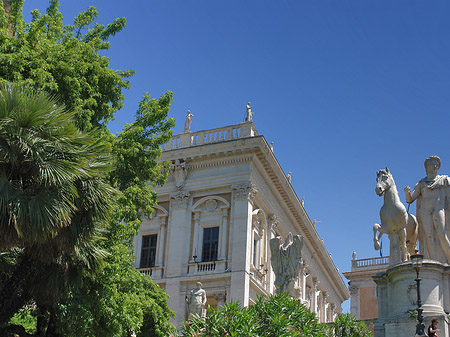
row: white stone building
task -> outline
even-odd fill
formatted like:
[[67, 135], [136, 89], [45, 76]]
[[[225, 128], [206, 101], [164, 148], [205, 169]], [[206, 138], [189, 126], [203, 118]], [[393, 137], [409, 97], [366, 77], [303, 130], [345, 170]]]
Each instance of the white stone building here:
[[349, 281], [348, 286], [351, 297], [350, 298], [350, 313], [355, 316], [357, 320], [375, 320], [378, 316], [378, 305], [377, 286], [373, 279], [373, 277], [379, 273], [382, 273], [386, 271], [389, 265], [389, 256], [385, 257], [378, 257], [362, 259], [356, 259], [356, 253], [354, 253], [351, 270], [350, 272], [344, 272], [343, 274]]
[[245, 306], [253, 304], [257, 296], [274, 293], [274, 275], [271, 269], [269, 241], [274, 236], [285, 237], [290, 232], [304, 236], [305, 241], [302, 253], [304, 262], [298, 282], [302, 290], [302, 298], [319, 317], [320, 322], [331, 322], [337, 313], [341, 312], [341, 303], [349, 297], [348, 290], [324, 245], [270, 147], [263, 136], [258, 134], [251, 120], [237, 125], [190, 133], [188, 124], [184, 133], [174, 136], [172, 141], [165, 146], [161, 160], [173, 162], [170, 177], [164, 186], [155, 188], [159, 197], [152, 219], [144, 220], [139, 233], [134, 239], [136, 260], [136, 268], [147, 274], [170, 295], [169, 306], [178, 314], [174, 322], [178, 326], [186, 317], [186, 297], [199, 280], [207, 293], [207, 305], [217, 307], [232, 300], [238, 300]]

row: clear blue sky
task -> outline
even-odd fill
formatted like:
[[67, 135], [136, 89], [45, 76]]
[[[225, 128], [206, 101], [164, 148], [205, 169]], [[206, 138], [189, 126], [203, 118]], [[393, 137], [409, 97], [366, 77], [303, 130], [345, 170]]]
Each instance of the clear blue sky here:
[[[112, 132], [120, 131], [124, 123], [131, 122], [138, 102], [145, 91], [156, 97], [169, 90], [174, 91], [174, 102], [170, 115], [178, 119], [175, 134], [182, 131], [186, 109], [195, 115], [190, 130], [195, 131], [239, 123], [244, 119], [246, 102], [250, 101], [253, 106], [255, 126], [268, 142], [274, 141], [275, 154], [286, 173], [292, 171], [292, 183], [299, 197], [305, 197], [305, 207], [311, 218], [320, 221], [317, 229], [340, 272], [349, 271], [352, 251], [356, 250], [358, 258], [380, 256], [373, 248], [372, 225], [379, 220], [379, 210], [384, 201], [374, 193], [376, 170], [389, 166], [404, 202], [403, 187], [407, 184], [412, 187], [425, 174], [423, 162], [428, 155], [437, 154], [442, 160], [441, 174], [450, 174], [450, 2], [437, 0], [351, 0], [289, 0], [270, 1], [153, 0], [61, 0], [61, 9], [66, 24], [70, 24], [77, 13], [92, 5], [100, 11], [98, 22], [107, 24], [117, 17], [127, 17], [126, 29], [111, 39], [112, 48], [104, 54], [111, 59], [111, 67], [120, 70], [135, 69], [136, 74], [131, 80], [131, 89], [125, 92], [125, 105], [110, 125]], [[48, 2], [44, 0], [28, 0], [25, 4], [26, 12], [34, 8], [44, 11]], [[383, 254], [388, 255], [388, 241], [386, 237], [383, 241]]]

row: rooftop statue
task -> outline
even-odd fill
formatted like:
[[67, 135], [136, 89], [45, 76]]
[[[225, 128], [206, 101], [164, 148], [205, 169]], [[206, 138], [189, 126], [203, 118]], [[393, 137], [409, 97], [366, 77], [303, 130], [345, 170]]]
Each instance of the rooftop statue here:
[[194, 117], [193, 113], [192, 115], [189, 109], [187, 112], [184, 128], [184, 131], [185, 133], [190, 132], [190, 128], [192, 120], [193, 116]]
[[246, 108], [246, 122], [250, 122], [252, 121], [252, 117], [253, 113], [251, 110], [251, 108], [252, 108], [250, 104], [252, 103], [248, 102]]
[[[405, 207], [400, 200], [394, 180], [387, 166], [386, 169], [377, 171], [377, 184], [375, 190], [376, 194], [380, 196], [384, 196], [384, 203], [380, 211], [380, 216], [381, 224], [375, 224], [373, 227], [374, 239], [374, 246], [375, 250], [380, 250], [380, 244], [379, 240], [384, 233], [389, 234], [390, 244], [390, 262], [392, 264], [409, 260], [410, 255], [414, 254], [417, 241], [417, 236], [418, 230], [417, 221], [415, 217], [407, 212]], [[400, 251], [398, 253], [397, 240]]]
[[282, 245], [281, 242], [281, 236], [270, 239], [271, 261], [272, 268], [275, 274], [275, 285], [277, 293], [286, 293], [295, 298], [300, 298], [301, 294], [301, 290], [297, 285], [297, 280], [300, 272], [302, 256], [301, 251], [303, 247], [303, 236], [297, 235], [293, 236], [290, 232]]
[[204, 289], [202, 289], [202, 283], [197, 281], [196, 285], [196, 289], [191, 290], [189, 297], [186, 297], [186, 303], [188, 304], [188, 308], [189, 320], [193, 314], [198, 314], [201, 318], [203, 315], [203, 310], [205, 306], [207, 300], [206, 293]]
[[411, 203], [417, 200], [416, 208], [419, 227], [419, 238], [420, 250], [424, 257], [430, 259], [439, 261], [445, 263], [450, 263], [450, 243], [446, 231], [446, 224], [450, 226], [449, 218], [450, 212], [447, 199], [450, 192], [450, 178], [446, 175], [436, 175], [441, 165], [441, 159], [437, 156], [430, 156], [425, 160], [424, 164], [426, 172], [426, 177], [422, 178], [416, 185], [412, 193], [409, 186], [404, 187], [407, 202]]

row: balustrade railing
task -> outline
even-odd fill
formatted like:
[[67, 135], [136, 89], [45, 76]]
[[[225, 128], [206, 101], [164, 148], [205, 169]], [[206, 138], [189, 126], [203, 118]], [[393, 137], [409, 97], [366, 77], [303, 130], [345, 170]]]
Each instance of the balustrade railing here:
[[258, 135], [253, 123], [240, 123], [242, 124], [228, 126], [219, 128], [194, 132], [187, 132], [176, 135], [167, 143], [162, 146], [163, 150], [168, 150], [199, 145], [219, 142]]
[[151, 267], [147, 268], [138, 268], [138, 271], [149, 276], [153, 279], [159, 279], [164, 277], [164, 267]]
[[225, 272], [226, 261], [209, 261], [207, 262], [203, 262], [189, 263], [188, 266], [188, 274], [205, 274], [220, 273]]
[[376, 267], [389, 264], [389, 256], [385, 256], [387, 257], [380, 257], [370, 258], [364, 259], [352, 260], [352, 269], [357, 268], [365, 268]]

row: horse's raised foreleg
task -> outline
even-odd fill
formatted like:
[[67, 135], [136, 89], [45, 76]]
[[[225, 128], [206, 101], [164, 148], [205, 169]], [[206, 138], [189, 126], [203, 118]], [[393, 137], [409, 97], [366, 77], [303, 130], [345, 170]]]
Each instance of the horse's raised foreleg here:
[[[381, 225], [376, 223], [375, 225], [374, 223], [373, 230], [374, 236], [373, 240], [374, 242], [374, 246], [375, 250], [379, 250], [380, 248], [380, 244], [379, 239], [380, 241], [382, 234], [383, 236], [383, 232], [381, 231], [382, 227]], [[379, 232], [379, 235], [377, 235], [377, 232]]]
[[406, 241], [406, 228], [404, 227], [398, 231], [399, 241], [401, 253], [401, 261], [403, 262], [409, 260], [409, 255], [407, 250]]

